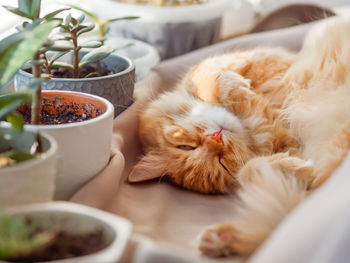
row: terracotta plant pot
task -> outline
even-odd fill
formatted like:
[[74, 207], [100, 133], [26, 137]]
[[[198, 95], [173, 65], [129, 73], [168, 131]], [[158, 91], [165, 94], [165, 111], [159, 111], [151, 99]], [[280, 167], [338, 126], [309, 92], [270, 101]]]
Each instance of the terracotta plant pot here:
[[[37, 158], [15, 164], [11, 166], [0, 168], [0, 207], [13, 205], [28, 204], [40, 202], [46, 202], [52, 200], [53, 198], [55, 186], [55, 182], [57, 147], [56, 141], [49, 135], [45, 133], [40, 133], [41, 140], [43, 149], [43, 153], [39, 156]], [[9, 146], [13, 147], [14, 149], [27, 150], [29, 151], [37, 134], [25, 130], [23, 133], [14, 139], [9, 141], [0, 139], [0, 151]], [[2, 123], [0, 129], [3, 130], [9, 130], [5, 126], [9, 126], [8, 123]]]
[[129, 221], [121, 217], [92, 208], [85, 206], [67, 202], [48, 202], [50, 203], [22, 206], [6, 209], [3, 213], [12, 216], [23, 216], [29, 219], [34, 224], [44, 230], [62, 230], [69, 233], [76, 234], [84, 234], [95, 231], [101, 231], [104, 242], [106, 242], [106, 247], [94, 253], [78, 257], [51, 261], [48, 262], [61, 263], [115, 263], [119, 261], [125, 249], [131, 234], [132, 227]]
[[[116, 116], [126, 109], [133, 101], [133, 96], [135, 77], [135, 64], [128, 58], [112, 54], [98, 63], [91, 64], [97, 67], [104, 67], [111, 71], [113, 74], [98, 77], [88, 78], [80, 78], [76, 79], [70, 78], [54, 78], [43, 84], [43, 90], [64, 90], [88, 93], [102, 97], [108, 100], [113, 104], [115, 113], [114, 116]], [[32, 74], [22, 70], [21, 69], [15, 77], [14, 85], [16, 90], [20, 90], [28, 86], [28, 85], [32, 79]], [[72, 58], [72, 54], [67, 54], [58, 60], [71, 63]]]
[[[56, 184], [55, 199], [64, 200], [69, 198], [84, 184], [92, 178], [105, 167], [109, 160], [113, 121], [113, 105], [105, 99], [92, 95], [83, 93], [68, 91], [42, 91], [43, 100], [49, 103], [49, 106], [43, 106], [50, 111], [55, 111], [59, 112], [63, 108], [72, 106], [77, 109], [77, 112], [81, 114], [88, 114], [98, 108], [101, 115], [86, 121], [65, 124], [53, 125], [25, 125], [25, 129], [31, 131], [44, 131], [56, 139], [58, 146], [58, 170], [56, 180]], [[54, 107], [55, 104], [58, 108]]]

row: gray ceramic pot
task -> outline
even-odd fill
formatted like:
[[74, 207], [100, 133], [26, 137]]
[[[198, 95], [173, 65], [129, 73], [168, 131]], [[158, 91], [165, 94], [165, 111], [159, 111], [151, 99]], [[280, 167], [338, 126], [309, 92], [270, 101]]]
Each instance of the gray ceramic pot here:
[[[129, 58], [112, 54], [111, 55], [99, 62], [93, 64], [99, 67], [105, 67], [113, 73], [113, 74], [105, 76], [90, 78], [73, 79], [67, 78], [53, 78], [48, 82], [43, 84], [43, 90], [67, 90], [87, 93], [99, 96], [107, 99], [113, 104], [115, 112], [115, 117], [132, 104], [135, 79], [135, 67], [133, 62]], [[15, 78], [15, 90], [21, 90], [32, 80], [32, 74], [22, 70], [21, 69]], [[72, 58], [71, 54], [69, 54], [61, 58], [61, 60], [66, 62], [71, 60]]]

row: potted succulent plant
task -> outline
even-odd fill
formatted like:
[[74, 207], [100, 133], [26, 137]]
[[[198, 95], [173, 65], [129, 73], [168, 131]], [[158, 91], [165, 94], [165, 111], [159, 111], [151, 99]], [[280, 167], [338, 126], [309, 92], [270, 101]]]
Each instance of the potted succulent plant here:
[[[136, 81], [139, 81], [146, 77], [150, 72], [152, 67], [156, 65], [160, 62], [160, 58], [159, 54], [157, 50], [154, 46], [142, 41], [130, 38], [124, 38], [107, 34], [110, 30], [110, 25], [115, 22], [125, 19], [133, 19], [140, 18], [132, 16], [130, 17], [114, 18], [106, 20], [102, 19], [96, 14], [80, 7], [75, 6], [71, 4], [71, 7], [80, 11], [86, 15], [97, 24], [98, 28], [97, 33], [98, 37], [105, 39], [105, 44], [112, 47], [117, 49], [113, 54], [121, 55], [130, 58], [134, 62], [135, 66]], [[92, 36], [93, 38], [97, 36]]]
[[108, 263], [117, 262], [121, 257], [125, 249], [131, 233], [131, 224], [126, 219], [92, 208], [72, 203], [60, 202], [50, 202], [48, 203], [23, 206], [5, 209], [0, 217], [0, 258], [1, 262], [38, 262], [77, 263], [81, 262], [98, 263]]
[[2, 56], [0, 58], [0, 74], [1, 78], [0, 91], [0, 121], [7, 120], [7, 124], [0, 122], [0, 207], [11, 205], [25, 204], [49, 201], [53, 199], [56, 167], [56, 162], [57, 146], [55, 140], [49, 135], [42, 133], [35, 133], [27, 131], [23, 131], [24, 120], [15, 110], [20, 104], [31, 102], [32, 98], [31, 94], [26, 93], [6, 94], [1, 94], [2, 87], [3, 89], [11, 79], [12, 75], [3, 74], [9, 71], [4, 70], [4, 67], [8, 68], [6, 61], [6, 57], [10, 55], [23, 40], [33, 38], [36, 34], [17, 34], [4, 39], [0, 41], [0, 48]]
[[[93, 30], [95, 25], [90, 23], [84, 23], [85, 15], [74, 18], [69, 14], [61, 25], [59, 25], [61, 33], [53, 36], [56, 41], [52, 48], [40, 50], [38, 56], [38, 62], [42, 72], [50, 77], [48, 81], [42, 85], [43, 89], [50, 90], [67, 90], [88, 93], [103, 97], [110, 101], [114, 106], [116, 116], [127, 108], [133, 101], [133, 94], [135, 78], [135, 67], [133, 63], [129, 58], [111, 54], [116, 49], [103, 45], [103, 39], [82, 39], [83, 35]], [[15, 76], [15, 88], [20, 90], [22, 86], [27, 86], [33, 77], [34, 71], [30, 68], [27, 70], [22, 70]], [[47, 53], [49, 49], [58, 52]]]
[[32, 70], [34, 78], [28, 83], [29, 89], [33, 91], [33, 100], [31, 104], [31, 114], [29, 111], [30, 105], [24, 105], [19, 108], [18, 112], [25, 112], [32, 124], [26, 124], [25, 129], [31, 131], [44, 131], [56, 139], [58, 146], [58, 171], [56, 177], [55, 199], [68, 199], [80, 187], [102, 170], [109, 160], [114, 110], [112, 104], [107, 100], [90, 94], [67, 91], [41, 91], [41, 86], [50, 75], [43, 74], [40, 65], [45, 64], [46, 60], [42, 56], [42, 51], [64, 49], [63, 52], [68, 51], [51, 40], [49, 36], [53, 29], [61, 25], [61, 20], [55, 19], [55, 15], [65, 9], [55, 11], [41, 18], [39, 17], [40, 1], [24, 0], [19, 0], [19, 8], [7, 7], [11, 11], [24, 16], [30, 19], [30, 22], [24, 22], [20, 31], [8, 37], [12, 38], [28, 34], [32, 37], [25, 37], [10, 49], [8, 53], [1, 57], [3, 67], [0, 73], [0, 86], [8, 76], [13, 75], [31, 58]]
[[157, 49], [162, 59], [167, 59], [214, 43], [219, 41], [219, 37], [221, 24], [221, 19], [223, 12], [231, 6], [232, 0], [164, 0], [160, 1], [148, 0], [91, 0], [85, 4], [90, 4], [90, 8], [103, 18], [108, 19], [114, 15], [115, 9], [119, 14], [127, 16], [131, 14], [137, 15], [141, 19], [129, 21], [123, 21], [112, 25], [110, 34], [122, 37], [138, 39], [154, 45]]

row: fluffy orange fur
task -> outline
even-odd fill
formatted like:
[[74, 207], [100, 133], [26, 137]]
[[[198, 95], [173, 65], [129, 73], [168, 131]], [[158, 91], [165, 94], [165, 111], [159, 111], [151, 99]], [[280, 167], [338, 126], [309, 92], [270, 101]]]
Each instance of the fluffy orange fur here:
[[254, 252], [289, 211], [293, 209], [313, 189], [325, 182], [346, 156], [350, 146], [350, 104], [346, 101], [350, 96], [350, 23], [348, 19], [337, 18], [321, 24], [310, 32], [300, 52], [296, 54], [277, 48], [235, 52], [210, 58], [193, 67], [174, 90], [161, 95], [150, 103], [140, 117], [139, 135], [145, 150], [145, 154], [129, 175], [129, 182], [136, 182], [163, 177], [182, 187], [202, 193], [227, 193], [236, 190], [241, 203], [237, 209], [238, 219], [230, 224], [220, 224], [204, 230], [200, 237], [199, 248], [204, 253], [214, 256], [238, 253], [247, 256]]

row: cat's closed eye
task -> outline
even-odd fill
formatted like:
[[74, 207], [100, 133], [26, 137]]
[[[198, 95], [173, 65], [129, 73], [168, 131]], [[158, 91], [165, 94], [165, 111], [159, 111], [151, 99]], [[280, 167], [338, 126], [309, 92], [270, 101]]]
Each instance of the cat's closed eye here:
[[183, 150], [190, 151], [188, 150], [193, 150], [196, 148], [188, 145], [178, 145], [177, 148]]

